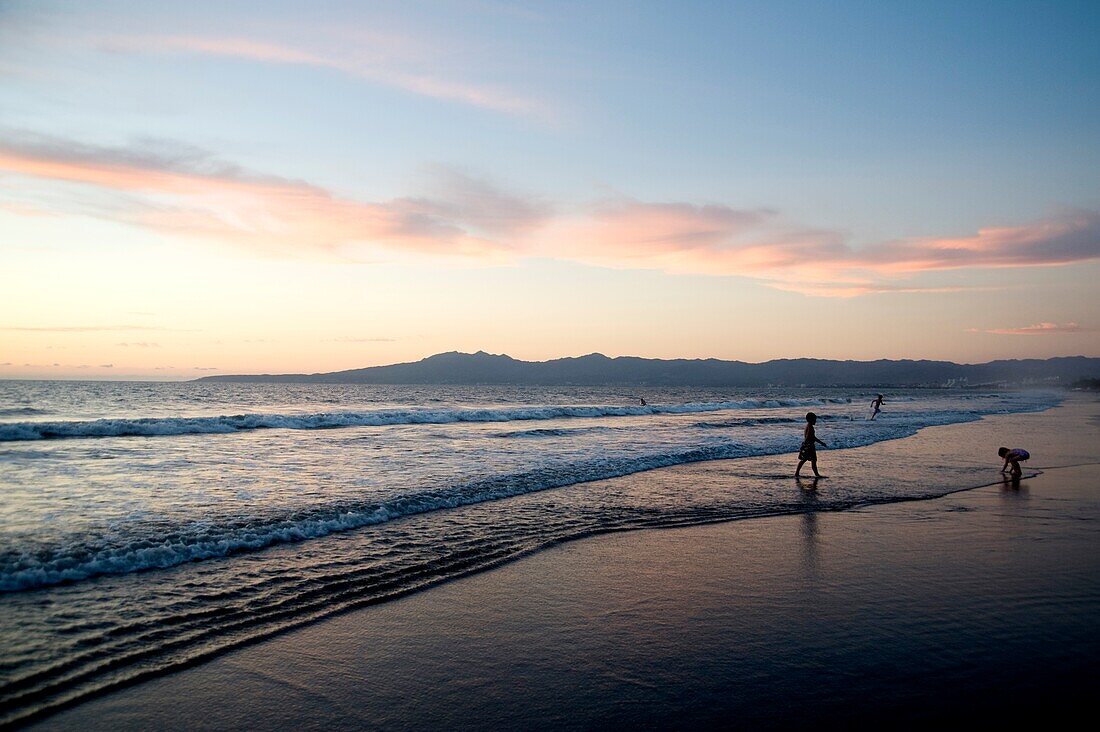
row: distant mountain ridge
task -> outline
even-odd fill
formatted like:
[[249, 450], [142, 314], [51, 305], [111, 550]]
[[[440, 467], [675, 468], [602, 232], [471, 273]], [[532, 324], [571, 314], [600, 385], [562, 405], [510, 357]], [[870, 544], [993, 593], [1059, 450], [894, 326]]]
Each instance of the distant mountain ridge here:
[[598, 353], [534, 362], [479, 351], [474, 353], [443, 352], [414, 362], [314, 374], [209, 375], [196, 381], [283, 383], [348, 383], [381, 384], [594, 386], [605, 385], [638, 386], [876, 386], [1068, 385], [1074, 381], [1100, 375], [1100, 359], [1080, 356], [1043, 359], [1001, 360], [980, 364], [959, 364], [947, 361], [911, 360], [842, 361], [818, 359], [781, 359], [758, 363], [712, 359], [650, 359], [630, 356], [611, 358]]

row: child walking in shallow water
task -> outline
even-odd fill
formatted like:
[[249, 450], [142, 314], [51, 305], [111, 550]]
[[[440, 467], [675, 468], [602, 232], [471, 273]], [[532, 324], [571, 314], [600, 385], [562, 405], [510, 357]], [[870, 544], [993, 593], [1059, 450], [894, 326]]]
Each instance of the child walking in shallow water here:
[[806, 461], [810, 461], [814, 477], [822, 477], [818, 471], [817, 464], [816, 445], [819, 444], [826, 448], [827, 446], [824, 442], [816, 438], [815, 426], [817, 417], [815, 413], [811, 412], [806, 415], [807, 423], [804, 434], [804, 439], [799, 452], [799, 461], [796, 471], [796, 477], [799, 477], [802, 468]]

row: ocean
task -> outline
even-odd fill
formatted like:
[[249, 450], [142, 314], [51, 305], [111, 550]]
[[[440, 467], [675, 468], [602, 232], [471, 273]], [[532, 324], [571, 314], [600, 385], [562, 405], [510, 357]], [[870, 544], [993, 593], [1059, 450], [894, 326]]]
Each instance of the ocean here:
[[688, 524], [931, 497], [989, 482], [990, 465], [937, 465], [918, 480], [904, 477], [838, 481], [807, 503], [789, 474], [753, 475], [669, 487], [658, 478], [603, 481], [679, 464], [794, 452], [800, 444], [806, 411], [819, 414], [818, 435], [835, 449], [906, 437], [924, 427], [976, 420], [984, 415], [1044, 410], [1060, 402], [1055, 392], [890, 390], [878, 420], [868, 420], [872, 392], [859, 389], [584, 388], [0, 381], [0, 723], [20, 720], [348, 608], [378, 602], [510, 560], [555, 543], [607, 531]]

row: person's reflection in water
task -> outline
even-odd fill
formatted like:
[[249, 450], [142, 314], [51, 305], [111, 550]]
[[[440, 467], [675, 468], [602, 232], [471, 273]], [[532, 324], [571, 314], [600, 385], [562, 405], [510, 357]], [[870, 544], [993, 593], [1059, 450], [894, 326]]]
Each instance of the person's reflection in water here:
[[[1003, 480], [1002, 492], [1021, 493], [1021, 476], [1018, 474], [1010, 474], [1012, 473], [1003, 475], [1002, 482]], [[1026, 488], [1022, 492], [1026, 493]]]
[[804, 492], [816, 492], [819, 481], [819, 477], [815, 477], [809, 481], [800, 476], [796, 476], [796, 482], [802, 490]]
[[818, 522], [819, 518], [817, 509], [818, 501], [816, 490], [818, 479], [806, 481], [800, 478], [796, 480], [801, 488], [803, 512], [801, 518], [801, 526], [803, 542], [803, 566], [807, 574], [816, 575], [818, 560]]

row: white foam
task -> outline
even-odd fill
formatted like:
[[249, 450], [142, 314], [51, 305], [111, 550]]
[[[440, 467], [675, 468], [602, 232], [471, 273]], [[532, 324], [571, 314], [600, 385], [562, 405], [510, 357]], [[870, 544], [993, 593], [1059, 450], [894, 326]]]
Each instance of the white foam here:
[[443, 424], [463, 422], [499, 422], [577, 418], [595, 418], [697, 413], [730, 410], [812, 406], [823, 406], [827, 401], [818, 399], [750, 399], [736, 401], [637, 406], [617, 406], [557, 405], [471, 409], [385, 409], [365, 411], [304, 414], [249, 414], [202, 417], [126, 418], [79, 421], [41, 421], [0, 424], [0, 442], [48, 439], [139, 436], [145, 437], [196, 434], [221, 434], [260, 429], [294, 429], [303, 430], [415, 424]]
[[243, 520], [215, 526], [205, 521], [177, 527], [166, 540], [163, 534], [131, 537], [128, 541], [112, 545], [104, 540], [99, 546], [83, 544], [60, 547], [45, 552], [0, 554], [0, 593], [75, 581], [105, 574], [121, 574], [170, 566], [293, 542], [386, 522], [392, 519], [585, 482], [626, 475], [665, 466], [755, 454], [768, 454], [793, 448], [783, 439], [748, 447], [730, 444], [627, 459], [603, 458], [576, 465], [567, 470], [503, 475], [460, 486], [420, 491], [386, 501], [340, 506], [319, 506], [306, 515], [281, 520], [257, 519], [251, 524]]
[[[738, 440], [671, 448], [665, 442], [653, 442], [649, 453], [624, 456], [612, 446], [605, 450], [594, 447], [579, 461], [496, 475], [469, 483], [418, 490], [383, 500], [316, 505], [302, 511], [185, 522], [169, 527], [156, 523], [115, 526], [110, 536], [87, 536], [31, 551], [11, 549], [0, 554], [0, 592], [17, 591], [109, 574], [123, 574], [147, 569], [162, 568], [378, 524], [397, 518], [690, 462], [789, 452], [797, 448], [801, 433], [778, 424], [775, 430], [754, 430]], [[212, 426], [224, 425], [222, 431], [276, 427], [311, 429], [352, 424], [400, 424], [559, 418], [565, 416], [595, 416], [697, 412], [746, 408], [746, 401], [642, 407], [544, 407], [480, 410], [384, 410], [333, 415], [244, 415], [237, 417], [143, 420], [104, 420], [59, 424], [93, 426], [104, 434], [118, 434], [118, 422], [169, 431], [193, 422], [210, 432]], [[887, 415], [877, 421], [854, 421], [829, 442], [832, 448], [854, 447], [911, 435], [926, 426], [972, 421], [988, 413], [1037, 411], [1053, 405], [1059, 400], [1048, 396], [1010, 405], [994, 405], [988, 410], [929, 411], [901, 416]], [[783, 400], [783, 406], [806, 406], [806, 400]], [[188, 432], [155, 431], [144, 434], [184, 434]], [[766, 406], [767, 402], [751, 401], [753, 407]]]

